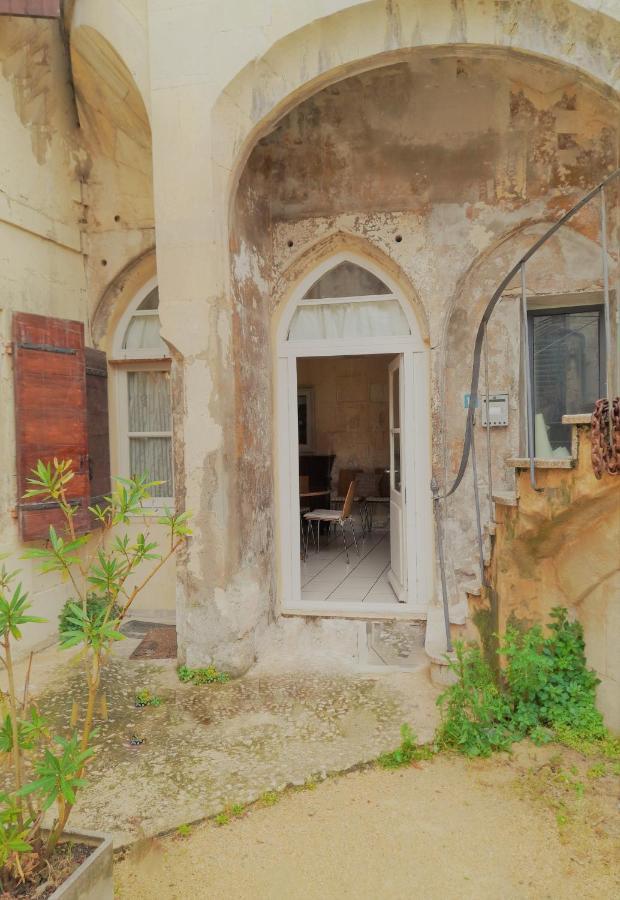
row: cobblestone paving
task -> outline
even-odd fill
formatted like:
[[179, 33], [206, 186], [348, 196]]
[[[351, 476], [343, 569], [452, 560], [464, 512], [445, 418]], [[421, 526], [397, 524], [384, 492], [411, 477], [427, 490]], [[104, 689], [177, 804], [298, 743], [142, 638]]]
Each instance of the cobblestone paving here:
[[[269, 791], [349, 768], [369, 760], [398, 743], [401, 723], [409, 721], [421, 740], [431, 739], [436, 723], [435, 690], [426, 671], [373, 675], [303, 673], [247, 676], [235, 682], [197, 687], [179, 683], [173, 663], [113, 658], [106, 671], [104, 688], [109, 714], [108, 721], [99, 721], [99, 752], [88, 768], [89, 785], [82, 793], [72, 818], [72, 825], [113, 833], [117, 845], [214, 814], [232, 803], [246, 803]], [[68, 724], [73, 698], [81, 698], [80, 675], [75, 666], [65, 664], [56, 670], [39, 699], [42, 708], [62, 727]], [[146, 688], [163, 700], [159, 707], [135, 708], [135, 692]], [[137, 747], [128, 746], [133, 735], [144, 742]]]

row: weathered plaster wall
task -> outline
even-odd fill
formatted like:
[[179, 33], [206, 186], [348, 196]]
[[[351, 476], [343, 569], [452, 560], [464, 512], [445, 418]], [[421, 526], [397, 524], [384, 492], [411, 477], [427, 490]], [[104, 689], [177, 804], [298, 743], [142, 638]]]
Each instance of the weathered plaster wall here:
[[104, 37], [88, 25], [80, 25], [71, 31], [71, 60], [83, 152], [82, 165], [84, 188], [83, 230], [91, 317], [107, 288], [132, 263], [154, 247], [154, 220], [152, 178], [152, 151], [150, 125], [144, 101], [128, 68]]
[[25, 645], [31, 646], [43, 640], [56, 626], [56, 614], [67, 596], [67, 585], [55, 574], [43, 576], [35, 574], [32, 566], [21, 561], [17, 522], [12, 513], [17, 501], [12, 360], [7, 348], [11, 340], [12, 311], [22, 311], [86, 321], [86, 283], [81, 246], [80, 218], [82, 205], [79, 150], [76, 140], [75, 116], [66, 79], [66, 64], [58, 32], [58, 23], [1, 17], [0, 26], [0, 218], [0, 457], [4, 460], [0, 476], [0, 554], [9, 554], [8, 569], [21, 568], [24, 588], [29, 592], [36, 614], [49, 618], [50, 624], [33, 624], [25, 630]]
[[553, 606], [564, 606], [583, 623], [588, 662], [601, 680], [597, 693], [598, 703], [610, 728], [620, 733], [620, 525], [620, 481], [609, 474], [597, 481], [592, 472], [590, 426], [579, 428], [578, 463], [574, 469], [539, 470], [536, 479], [545, 492], [536, 494], [529, 485], [529, 472], [521, 471], [517, 478], [519, 507], [498, 507], [498, 524], [490, 571], [497, 596], [497, 624], [502, 632], [509, 618], [527, 624], [548, 621]]
[[308, 358], [298, 360], [297, 370], [299, 387], [314, 387], [314, 435], [313, 452], [319, 454], [336, 454], [332, 471], [332, 486], [337, 487], [339, 469], [362, 469], [373, 474], [376, 468], [385, 469], [389, 464], [388, 366], [391, 356]]
[[[185, 502], [196, 514], [197, 535], [187, 556], [179, 589], [181, 606], [210, 607], [209, 619], [197, 615], [194, 645], [200, 644], [205, 659], [222, 652], [219, 627], [210, 635], [207, 622], [225, 623], [229, 635], [246, 633], [226, 611], [235, 607], [241, 557], [217, 539], [206, 553], [216, 515], [223, 535], [237, 533], [238, 458], [229, 452], [232, 411], [236, 409], [234, 319], [237, 314], [237, 288], [231, 283], [230, 249], [236, 255], [234, 213], [237, 182], [254, 144], [274, 127], [282, 115], [321, 88], [362, 70], [404, 59], [412, 48], [448, 45], [475, 48], [494, 46], [547, 57], [574, 74], [586, 73], [613, 89], [619, 80], [616, 65], [620, 43], [620, 17], [610, 3], [594, 8], [588, 0], [544, 0], [536, 4], [498, 4], [492, 0], [398, 2], [337, 0], [251, 3], [244, 6], [198, 2], [187, 5], [165, 0], [150, 0], [148, 5], [151, 117], [155, 148], [154, 173], [158, 255], [164, 333], [185, 359]], [[506, 203], [496, 224], [496, 210], [489, 210], [489, 240], [523, 221]], [[446, 211], [435, 219], [427, 255], [434, 250], [448, 270], [452, 262], [442, 239]], [[472, 259], [487, 246], [476, 221], [463, 220], [462, 233], [477, 244]], [[256, 585], [259, 607], [269, 608], [271, 581]], [[538, 199], [538, 213], [551, 214]], [[519, 185], [519, 179], [508, 178], [506, 183]], [[448, 250], [457, 236], [451, 233]]]
[[[0, 131], [2, 138], [0, 169], [0, 358], [0, 453], [5, 462], [0, 479], [0, 553], [10, 554], [9, 568], [19, 567], [37, 615], [48, 617], [49, 623], [27, 627], [22, 651], [55, 633], [57, 612], [68, 595], [68, 587], [56, 575], [38, 576], [32, 564], [19, 560], [23, 547], [19, 541], [17, 523], [11, 512], [17, 500], [16, 491], [12, 360], [7, 348], [11, 339], [12, 312], [23, 311], [84, 321], [87, 342], [92, 343], [91, 316], [115, 271], [154, 242], [150, 136], [144, 105], [119, 59], [97, 36], [84, 31], [75, 41], [73, 63], [82, 127], [78, 127], [78, 115], [69, 79], [68, 60], [57, 22], [2, 16], [0, 20]], [[141, 603], [152, 607], [174, 606], [174, 571], [167, 571]], [[100, 329], [101, 346], [106, 346], [105, 329]], [[131, 297], [117, 297], [122, 304]]]
[[[433, 445], [435, 472], [441, 484], [451, 482], [460, 462], [475, 333], [486, 304], [507, 270], [559, 214], [618, 163], [618, 102], [571, 71], [520, 55], [462, 49], [418, 52], [408, 61], [340, 81], [296, 107], [251, 153], [240, 190], [249, 185], [269, 203], [272, 225], [276, 301], [289, 292], [313, 247], [324, 245], [324, 257], [331, 251], [330, 236], [344, 245], [357, 239], [370, 255], [377, 250], [399, 268], [408, 285], [404, 293], [417, 298], [419, 315], [428, 325], [433, 353]], [[503, 461], [521, 449], [519, 300], [510, 287], [488, 327], [490, 390], [510, 394], [510, 427], [493, 431], [493, 489], [511, 490], [515, 478]], [[570, 228], [563, 228], [528, 266], [528, 289], [533, 295], [600, 290], [601, 268], [597, 210], [588, 208]], [[458, 494], [446, 503], [450, 600], [456, 604], [464, 601], [464, 586], [479, 575], [474, 527], [472, 483], [469, 472]], [[477, 427], [483, 495], [487, 480], [483, 429]], [[483, 523], [489, 520], [489, 505], [483, 504]]]

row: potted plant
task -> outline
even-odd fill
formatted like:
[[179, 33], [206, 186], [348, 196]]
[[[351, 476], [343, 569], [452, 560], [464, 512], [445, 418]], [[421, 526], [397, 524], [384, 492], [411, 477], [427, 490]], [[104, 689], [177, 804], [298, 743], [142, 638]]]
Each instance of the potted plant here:
[[[0, 758], [11, 770], [12, 786], [0, 794], [0, 897], [49, 897], [82, 900], [112, 897], [112, 847], [110, 838], [86, 832], [69, 833], [66, 827], [78, 793], [84, 786], [88, 761], [96, 751], [95, 710], [101, 686], [102, 672], [114, 643], [123, 638], [119, 628], [136, 597], [144, 590], [156, 572], [181, 548], [190, 533], [187, 513], [149, 517], [143, 505], [155, 483], [144, 478], [118, 479], [104, 505], [89, 508], [97, 528], [91, 535], [76, 535], [73, 521], [77, 508], [68, 497], [68, 487], [74, 476], [70, 459], [47, 463], [39, 461], [25, 496], [55, 502], [64, 516], [63, 535], [50, 526], [47, 546], [27, 549], [23, 557], [36, 560], [42, 572], [59, 572], [71, 582], [72, 594], [60, 618], [60, 647], [78, 649], [83, 669], [83, 706], [75, 700], [70, 729], [67, 734], [52, 734], [50, 723], [29, 691], [30, 658], [24, 685], [17, 686], [13, 644], [21, 639], [24, 624], [46, 621], [29, 613], [31, 606], [15, 571], [8, 571], [4, 562], [0, 568], [0, 661], [6, 673], [7, 690], [1, 695]], [[157, 543], [149, 539], [149, 519], [167, 528], [166, 550], [159, 554]], [[122, 528], [137, 516], [142, 516], [146, 527], [132, 540]], [[52, 827], [43, 829], [44, 817], [54, 809]]]

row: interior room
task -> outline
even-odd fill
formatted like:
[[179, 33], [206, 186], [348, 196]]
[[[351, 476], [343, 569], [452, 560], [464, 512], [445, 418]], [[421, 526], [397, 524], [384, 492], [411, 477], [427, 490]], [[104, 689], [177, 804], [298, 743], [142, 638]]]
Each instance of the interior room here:
[[301, 597], [303, 601], [333, 603], [394, 604], [397, 598], [388, 580], [390, 563], [390, 468], [389, 367], [394, 355], [371, 355], [298, 358], [297, 364], [300, 514], [301, 544]]

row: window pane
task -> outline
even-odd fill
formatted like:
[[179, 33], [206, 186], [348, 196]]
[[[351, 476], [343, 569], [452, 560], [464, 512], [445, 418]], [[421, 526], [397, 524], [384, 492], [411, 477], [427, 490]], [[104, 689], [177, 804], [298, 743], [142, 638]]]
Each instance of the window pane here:
[[332, 269], [316, 281], [306, 294], [304, 299], [315, 299], [349, 297], [356, 297], [381, 294], [392, 294], [391, 290], [378, 278], [367, 270], [350, 262], [343, 262]]
[[536, 454], [540, 457], [559, 451], [556, 455], [565, 455], [561, 448], [570, 449], [571, 429], [561, 423], [562, 415], [590, 412], [601, 393], [599, 331], [600, 310], [592, 310], [548, 315], [540, 314], [532, 317], [532, 339], [534, 394], [536, 419]]
[[400, 492], [401, 488], [401, 470], [400, 447], [400, 435], [399, 431], [392, 434], [393, 442], [393, 458], [392, 462], [393, 478], [393, 488], [396, 492]]
[[158, 314], [138, 316], [131, 319], [123, 340], [123, 349], [133, 350], [138, 349], [151, 349], [163, 354], [168, 354], [167, 348], [160, 336], [160, 322]]
[[399, 302], [393, 298], [385, 301], [377, 301], [346, 303], [337, 303], [319, 306], [299, 306], [294, 315], [289, 332], [289, 340], [314, 340], [359, 337], [371, 337], [409, 335], [410, 331], [406, 318]]
[[171, 497], [173, 493], [171, 447], [171, 438], [131, 437], [130, 442], [130, 471], [132, 476], [140, 476], [146, 474], [149, 480], [160, 480], [164, 483], [151, 489], [150, 494], [155, 497]]
[[136, 371], [127, 373], [128, 393], [128, 432], [161, 432], [171, 431], [170, 377], [168, 372], [158, 371]]
[[400, 372], [399, 368], [395, 368], [392, 373], [392, 428], [400, 428], [400, 399], [399, 382]]
[[154, 310], [158, 309], [159, 304], [159, 300], [158, 289], [154, 288], [140, 304], [138, 307], [138, 310]]

